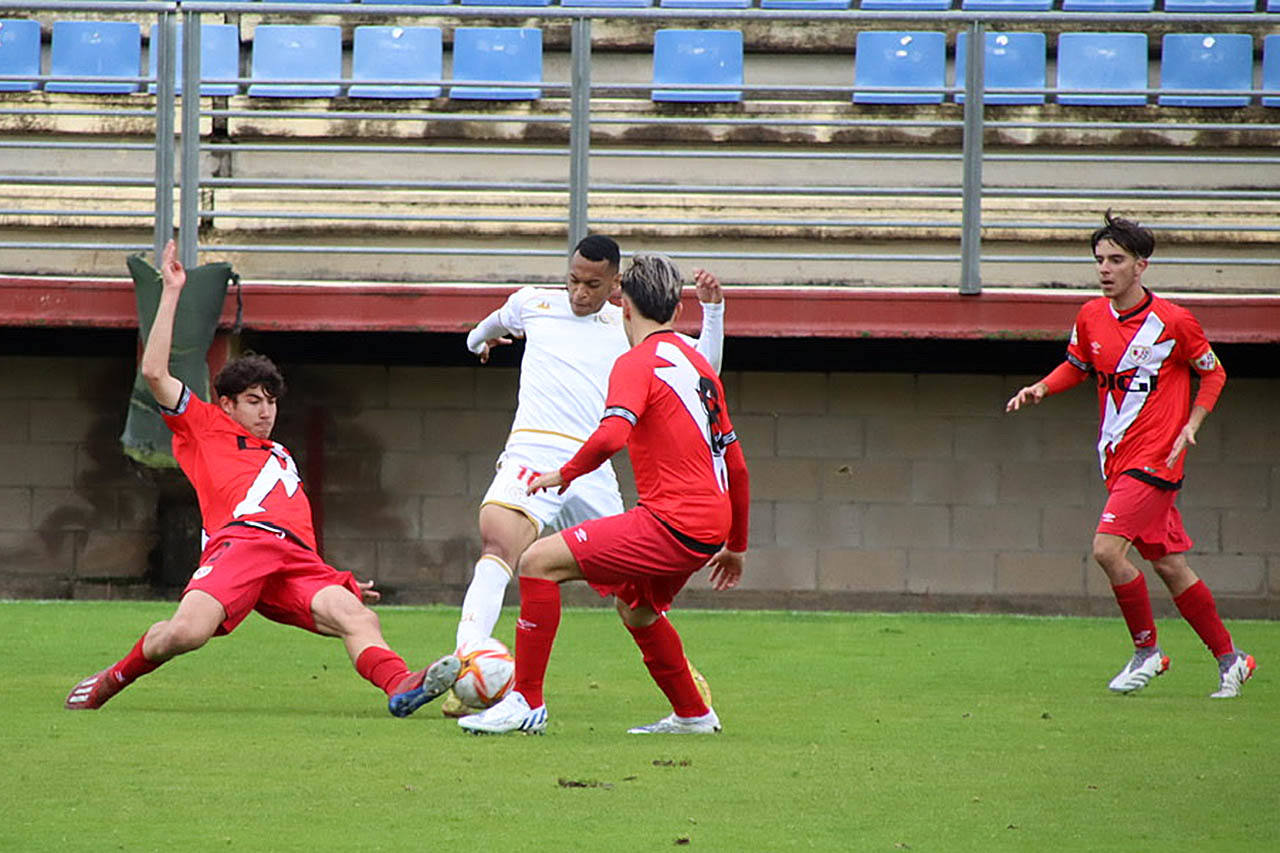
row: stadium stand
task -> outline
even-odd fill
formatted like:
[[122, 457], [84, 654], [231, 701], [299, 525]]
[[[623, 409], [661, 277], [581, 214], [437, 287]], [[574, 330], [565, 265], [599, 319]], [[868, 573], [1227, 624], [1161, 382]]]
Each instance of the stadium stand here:
[[740, 30], [712, 30], [660, 29], [655, 33], [653, 55], [653, 83], [655, 87], [651, 95], [653, 101], [668, 101], [714, 103], [730, 103], [742, 101], [741, 89], [695, 89], [679, 88], [691, 85], [708, 85], [741, 86], [743, 82], [743, 36]]
[[[1046, 68], [1045, 33], [1019, 32], [1004, 33], [988, 32], [985, 37], [984, 79], [986, 88], [997, 90], [1024, 89], [1045, 89]], [[1044, 93], [1021, 93], [1004, 91], [984, 93], [985, 103], [1022, 105], [1045, 104]], [[968, 33], [960, 32], [956, 41], [955, 78], [959, 87], [963, 85], [967, 68], [966, 51]], [[956, 93], [956, 103], [964, 103], [964, 94]]]
[[1063, 0], [1062, 10], [1068, 12], [1150, 12], [1154, 10], [1156, 0]]
[[962, 0], [961, 8], [965, 11], [1051, 11], [1054, 0]]
[[1257, 0], [1165, 0], [1164, 10], [1168, 12], [1207, 13], [1254, 12], [1257, 6]]
[[855, 87], [900, 87], [917, 91], [876, 92], [854, 91], [853, 102], [861, 104], [938, 104], [942, 102], [946, 68], [946, 45], [944, 33], [920, 31], [863, 31], [857, 34], [855, 54]]
[[[1148, 40], [1145, 33], [1110, 33], [1074, 32], [1060, 34], [1058, 41], [1056, 62], [1057, 72], [1058, 103], [1070, 105], [1119, 106], [1139, 106], [1147, 104], [1148, 98], [1144, 91], [1148, 88]], [[1137, 94], [1117, 94], [1132, 90]], [[1065, 94], [1079, 90], [1082, 94]]]
[[746, 9], [751, 7], [753, 0], [661, 0], [660, 5], [665, 8], [678, 9]]
[[64, 81], [50, 81], [44, 87], [46, 91], [89, 94], [132, 93], [139, 90], [138, 82], [119, 80], [112, 82], [112, 78], [135, 78], [140, 76], [141, 50], [141, 29], [138, 23], [119, 21], [56, 21], [53, 26], [51, 54], [51, 75], [57, 77], [75, 77], [81, 79]]
[[561, 0], [561, 5], [565, 7], [574, 7], [587, 8], [591, 7], [602, 8], [645, 8], [652, 5], [653, 0]]
[[40, 76], [41, 44], [40, 24], [35, 20], [17, 19], [0, 19], [0, 76], [30, 77], [30, 80], [0, 80], [0, 92], [34, 91], [36, 87], [35, 77]]
[[[353, 36], [352, 61], [352, 85], [348, 87], [348, 96], [354, 98], [436, 98], [442, 93], [440, 85], [402, 85], [405, 80], [433, 81], [442, 79], [443, 71], [442, 33], [440, 27], [411, 27], [366, 25], [356, 27]], [[387, 84], [383, 81], [399, 81], [400, 85]]]
[[[458, 27], [454, 32], [452, 77], [455, 81], [468, 81], [510, 83], [539, 83], [542, 79], [542, 30], [537, 28], [495, 27]], [[455, 86], [449, 89], [450, 99], [477, 100], [538, 100], [542, 95], [541, 88], [496, 86]]]
[[760, 9], [790, 9], [813, 10], [842, 10], [850, 8], [853, 0], [760, 0]]
[[952, 0], [864, 0], [860, 5], [861, 9], [869, 11], [947, 11], [951, 9]]
[[[1160, 88], [1166, 90], [1220, 90], [1224, 92], [1248, 92], [1252, 87], [1253, 78], [1252, 57], [1252, 37], [1244, 34], [1213, 33], [1209, 34], [1171, 34], [1164, 35], [1162, 42]], [[1239, 107], [1248, 105], [1251, 99], [1248, 95], [1190, 95], [1160, 94], [1157, 101], [1162, 105], [1196, 107]]]

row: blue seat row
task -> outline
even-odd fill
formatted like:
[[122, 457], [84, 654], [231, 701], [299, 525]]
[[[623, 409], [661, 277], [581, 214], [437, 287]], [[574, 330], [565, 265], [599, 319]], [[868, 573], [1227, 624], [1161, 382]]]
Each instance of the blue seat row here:
[[[1061, 104], [1119, 106], [1148, 103], [1148, 36], [1144, 33], [1099, 33], [1071, 32], [1058, 36], [1056, 99]], [[1160, 90], [1196, 90], [1207, 94], [1159, 94], [1156, 102], [1165, 106], [1247, 107], [1253, 87], [1253, 38], [1247, 34], [1166, 34], [1161, 45]], [[891, 89], [895, 91], [861, 91], [854, 94], [856, 104], [925, 104], [942, 102], [946, 68], [945, 34], [940, 32], [912, 32], [864, 31], [856, 37], [855, 86]], [[1044, 104], [1044, 92], [1015, 90], [1046, 90], [1046, 40], [1043, 32], [996, 33], [985, 34], [984, 85], [987, 90], [1003, 90], [983, 94], [987, 104]], [[1264, 37], [1263, 90], [1280, 90], [1280, 34]], [[957, 35], [954, 85], [964, 86], [967, 63], [967, 32]], [[1280, 96], [1262, 96], [1264, 106], [1280, 107]], [[963, 104], [964, 94], [957, 93], [954, 100]]]
[[[434, 98], [442, 94], [443, 60], [442, 34], [438, 27], [360, 26], [354, 30], [351, 79], [343, 80], [341, 28], [321, 25], [261, 25], [255, 28], [248, 95], [259, 97], [337, 97], [346, 84], [348, 96], [359, 98]], [[943, 102], [946, 85], [946, 33], [933, 31], [862, 31], [856, 37], [853, 101], [864, 104], [926, 104]], [[1070, 33], [1059, 35], [1056, 86], [1058, 103], [1115, 106], [1147, 104], [1148, 40], [1144, 33]], [[533, 100], [542, 96], [542, 33], [535, 27], [457, 27], [454, 36], [451, 99]], [[1159, 94], [1160, 105], [1224, 107], [1248, 106], [1253, 85], [1253, 38], [1247, 34], [1166, 34], [1161, 45], [1160, 86], [1161, 90], [1200, 90], [1202, 94]], [[743, 98], [743, 39], [740, 30], [663, 29], [655, 32], [652, 97], [655, 101], [736, 102]], [[136, 93], [139, 73], [141, 32], [137, 23], [69, 21], [54, 23], [50, 76], [82, 79], [47, 81], [46, 92]], [[1046, 87], [1046, 38], [1042, 32], [987, 33], [985, 37], [985, 101], [995, 104], [1044, 104]], [[202, 25], [202, 95], [238, 95], [240, 41], [235, 25]], [[40, 76], [39, 24], [25, 20], [0, 20], [0, 77]], [[1280, 33], [1264, 37], [1263, 90], [1280, 90]], [[967, 32], [957, 35], [955, 87], [963, 86], [967, 61]], [[0, 91], [32, 91], [38, 86], [35, 80], [0, 80]], [[1262, 96], [1264, 106], [1280, 107], [1280, 96]], [[150, 74], [156, 76], [156, 54], [151, 51]], [[181, 91], [180, 62], [174, 73]]]

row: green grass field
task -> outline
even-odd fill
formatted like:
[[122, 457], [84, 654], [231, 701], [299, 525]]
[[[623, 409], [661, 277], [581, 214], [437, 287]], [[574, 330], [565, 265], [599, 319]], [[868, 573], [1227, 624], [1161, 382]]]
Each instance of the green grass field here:
[[[1236, 622], [1228, 627], [1261, 664], [1240, 701], [1207, 700], [1217, 685], [1215, 664], [1185, 624], [1162, 619], [1162, 645], [1174, 660], [1171, 671], [1138, 696], [1111, 696], [1104, 685], [1128, 654], [1120, 620], [909, 615], [675, 611], [690, 655], [710, 680], [725, 731], [716, 737], [636, 737], [624, 733], [669, 711], [612, 610], [567, 610], [547, 679], [550, 728], [545, 736], [466, 736], [432, 704], [404, 721], [389, 717], [382, 694], [353, 673], [339, 644], [252, 617], [236, 632], [143, 678], [99, 712], [65, 712], [61, 701], [75, 681], [121, 657], [147, 625], [170, 614], [170, 603], [0, 602], [3, 696], [0, 850], [245, 850], [646, 851], [679, 848], [708, 851], [841, 850], [1280, 850], [1280, 695], [1269, 671], [1280, 664], [1280, 623]], [[456, 608], [383, 608], [385, 635], [413, 664], [422, 665], [452, 643]], [[507, 612], [498, 635], [510, 641], [514, 614]]]

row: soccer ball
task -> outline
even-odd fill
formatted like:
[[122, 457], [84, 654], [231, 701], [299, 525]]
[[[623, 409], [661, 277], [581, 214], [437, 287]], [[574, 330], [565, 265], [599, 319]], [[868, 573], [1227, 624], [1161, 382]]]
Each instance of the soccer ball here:
[[462, 665], [453, 689], [458, 699], [471, 708], [487, 708], [497, 703], [510, 691], [514, 683], [514, 659], [507, 647], [496, 639], [489, 638], [482, 641], [468, 644], [456, 652]]

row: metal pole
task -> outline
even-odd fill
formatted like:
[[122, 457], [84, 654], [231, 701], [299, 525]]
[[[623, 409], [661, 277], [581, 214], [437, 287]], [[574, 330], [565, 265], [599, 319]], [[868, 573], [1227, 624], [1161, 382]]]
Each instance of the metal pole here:
[[201, 13], [184, 11], [183, 55], [182, 64], [183, 93], [182, 102], [182, 124], [180, 144], [181, 160], [179, 225], [179, 258], [186, 267], [194, 267], [197, 259], [199, 192], [199, 141], [201, 57]]
[[966, 64], [963, 142], [963, 175], [960, 294], [975, 295], [981, 293], [981, 207], [982, 199], [984, 70], [985, 48], [985, 24], [981, 21], [974, 21], [969, 30], [966, 57]]
[[568, 249], [571, 253], [577, 244], [587, 233], [590, 141], [591, 47], [591, 21], [587, 18], [575, 18], [572, 25], [571, 54], [572, 69], [570, 147]]
[[175, 89], [174, 83], [176, 19], [172, 9], [159, 12], [157, 29], [158, 39], [151, 49], [158, 50], [155, 113], [155, 197], [154, 238], [155, 264], [159, 266], [164, 246], [173, 235], [174, 159], [175, 142], [174, 133]]

